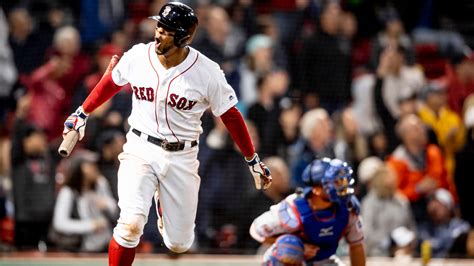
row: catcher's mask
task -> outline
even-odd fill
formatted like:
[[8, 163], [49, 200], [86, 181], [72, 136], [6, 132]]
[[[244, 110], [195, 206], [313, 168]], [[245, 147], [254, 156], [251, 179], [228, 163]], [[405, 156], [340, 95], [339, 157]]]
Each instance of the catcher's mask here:
[[[346, 162], [336, 159], [323, 158], [314, 160], [307, 166], [303, 172], [302, 179], [307, 187], [321, 186], [328, 196], [331, 202], [337, 202], [344, 203], [354, 191], [352, 187], [354, 180], [352, 177], [353, 170]], [[309, 192], [311, 189], [304, 189]]]

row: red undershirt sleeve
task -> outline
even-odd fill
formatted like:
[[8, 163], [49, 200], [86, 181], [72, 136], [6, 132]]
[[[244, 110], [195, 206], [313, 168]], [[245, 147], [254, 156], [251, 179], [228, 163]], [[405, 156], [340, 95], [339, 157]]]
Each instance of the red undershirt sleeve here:
[[224, 113], [220, 117], [230, 134], [232, 138], [235, 142], [245, 157], [251, 157], [255, 152], [254, 146], [243, 118], [239, 110], [234, 106]]
[[111, 72], [108, 72], [103, 76], [99, 82], [94, 88], [83, 103], [83, 110], [87, 113], [91, 113], [97, 108], [105, 102], [111, 98], [117, 93], [119, 92], [122, 86], [116, 85], [112, 78]]

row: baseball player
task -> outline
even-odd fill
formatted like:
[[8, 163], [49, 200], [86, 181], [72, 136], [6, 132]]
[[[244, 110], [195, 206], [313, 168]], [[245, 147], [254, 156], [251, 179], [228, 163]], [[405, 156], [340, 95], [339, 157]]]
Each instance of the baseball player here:
[[185, 4], [174, 2], [164, 4], [157, 16], [150, 17], [158, 21], [153, 42], [137, 44], [125, 53], [115, 67], [110, 73], [106, 73], [80, 107], [68, 117], [65, 123], [64, 135], [75, 129], [79, 134], [79, 140], [83, 137], [88, 115], [119, 91], [121, 87], [129, 83], [133, 89], [132, 111], [128, 119], [131, 128], [126, 137], [127, 141], [119, 157], [120, 163], [118, 174], [118, 189], [120, 216], [109, 245], [109, 265], [131, 265], [134, 259], [135, 251], [147, 220], [152, 198], [157, 199], [158, 226], [166, 246], [173, 252], [180, 253], [187, 251], [193, 243], [200, 177], [198, 175], [198, 138], [202, 131], [200, 117], [209, 106], [214, 115], [220, 117], [244, 156], [254, 177], [256, 189], [266, 189], [271, 183], [270, 171], [260, 160], [254, 149], [250, 136], [241, 114], [236, 108], [237, 99], [234, 91], [227, 82], [222, 71], [217, 64], [190, 46], [199, 21], [193, 10]]
[[302, 177], [304, 182], [307, 186], [300, 192], [292, 194], [278, 204], [271, 206], [269, 210], [255, 219], [250, 228], [250, 235], [259, 242], [272, 244], [269, 249], [265, 252], [263, 265], [272, 266], [289, 265], [319, 265], [344, 265], [335, 255], [340, 238], [344, 236], [350, 247], [350, 258], [352, 266], [365, 266], [365, 255], [363, 243], [364, 237], [359, 212], [359, 203], [353, 194], [352, 183], [352, 170], [346, 163], [336, 159], [331, 160], [326, 158], [321, 160], [314, 160], [304, 171]]

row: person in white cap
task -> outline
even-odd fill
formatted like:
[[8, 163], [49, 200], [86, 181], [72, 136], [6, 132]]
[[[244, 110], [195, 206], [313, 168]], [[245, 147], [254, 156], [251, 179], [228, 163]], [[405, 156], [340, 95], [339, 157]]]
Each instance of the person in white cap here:
[[432, 257], [439, 258], [445, 257], [450, 249], [454, 241], [459, 235], [468, 231], [470, 227], [467, 222], [454, 216], [455, 203], [451, 194], [448, 190], [440, 188], [433, 193], [428, 202], [427, 208], [428, 220], [420, 224], [418, 228], [419, 244], [426, 240], [430, 242], [432, 249]]
[[[395, 239], [395, 249], [401, 248], [407, 245], [406, 241], [400, 241], [400, 227], [411, 232], [415, 230], [415, 225], [409, 202], [403, 194], [397, 192], [397, 179], [393, 170], [380, 161], [381, 165], [376, 166], [370, 178], [369, 193], [363, 198], [361, 212], [367, 234], [365, 240], [367, 254], [370, 256], [389, 256], [392, 251], [392, 239]], [[395, 234], [395, 238], [391, 235]]]

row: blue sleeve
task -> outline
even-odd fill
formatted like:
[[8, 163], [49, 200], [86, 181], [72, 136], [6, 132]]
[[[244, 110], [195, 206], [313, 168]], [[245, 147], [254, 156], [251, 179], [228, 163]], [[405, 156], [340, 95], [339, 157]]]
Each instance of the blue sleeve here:
[[359, 201], [355, 195], [351, 195], [347, 202], [349, 210], [354, 212], [355, 214], [359, 215], [360, 213], [361, 206]]

